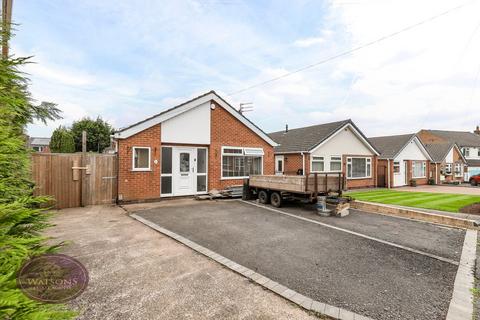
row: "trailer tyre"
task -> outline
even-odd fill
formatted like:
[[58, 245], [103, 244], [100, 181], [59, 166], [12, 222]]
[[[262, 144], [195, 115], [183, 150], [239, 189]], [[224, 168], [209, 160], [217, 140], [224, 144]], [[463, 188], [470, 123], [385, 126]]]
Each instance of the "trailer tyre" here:
[[274, 192], [271, 194], [270, 201], [273, 206], [278, 208], [281, 207], [282, 203], [282, 197], [279, 192]]
[[269, 200], [269, 196], [267, 192], [268, 191], [262, 190], [260, 192], [259, 190], [258, 196], [259, 202], [263, 204], [268, 204]]

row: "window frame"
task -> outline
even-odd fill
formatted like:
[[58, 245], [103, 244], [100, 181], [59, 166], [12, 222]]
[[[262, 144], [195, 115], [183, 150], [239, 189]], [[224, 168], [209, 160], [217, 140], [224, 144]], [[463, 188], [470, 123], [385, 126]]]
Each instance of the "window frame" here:
[[[325, 156], [316, 156], [312, 155], [310, 158], [310, 173], [321, 173], [326, 172], [325, 169]], [[313, 170], [313, 165], [314, 161], [316, 163], [323, 163], [323, 170], [319, 171], [315, 170]], [[317, 159], [313, 159], [316, 158], [321, 158], [321, 160]]]
[[[334, 173], [338, 173], [342, 172], [343, 160], [341, 155], [331, 155], [329, 158], [329, 170], [328, 172]], [[340, 169], [338, 170], [332, 170], [332, 162], [339, 162], [340, 164]], [[332, 158], [339, 158], [339, 160], [332, 160]]]
[[[203, 147], [200, 147], [196, 148], [196, 155], [195, 160], [196, 158], [195, 165], [195, 189], [197, 194], [203, 194], [208, 193], [208, 148]], [[205, 150], [205, 172], [203, 173], [199, 173], [198, 170], [198, 154], [199, 150]], [[205, 176], [206, 191], [198, 191], [198, 181], [197, 181], [199, 176]]]
[[[412, 179], [418, 179], [427, 178], [427, 170], [426, 161], [420, 160], [412, 160]], [[420, 176], [415, 176], [415, 170], [416, 166], [414, 165], [417, 163], [421, 163], [422, 173], [424, 175]]]
[[[224, 176], [223, 163], [223, 156], [237, 156], [235, 157], [243, 156], [245, 164], [245, 158], [249, 157], [254, 158], [261, 158], [261, 170], [260, 175], [263, 175], [264, 167], [264, 156], [265, 154], [263, 148], [259, 147], [245, 147], [225, 146], [221, 146], [220, 165], [220, 180], [235, 180], [246, 179], [250, 176], [238, 176], [232, 177]], [[261, 150], [261, 154], [255, 155], [245, 155], [245, 149], [251, 151], [255, 149], [259, 151]], [[241, 153], [225, 153], [224, 150], [226, 149], [232, 149], [241, 150]]]
[[462, 150], [464, 151], [463, 153], [465, 157], [470, 157], [470, 148], [468, 147], [466, 147]]
[[[453, 173], [456, 178], [461, 177], [463, 176], [462, 163], [458, 163], [458, 162], [454, 164], [455, 169]], [[457, 166], [459, 170], [457, 172]]]
[[452, 163], [445, 163], [444, 170], [444, 175], [450, 175], [452, 174], [452, 170], [453, 168]]
[[[401, 168], [400, 161], [394, 161], [393, 164], [393, 173], [396, 174], [401, 174]], [[395, 171], [395, 168], [398, 168], [398, 171]]]
[[[131, 171], [141, 172], [144, 171], [151, 171], [151, 147], [147, 147], [135, 146], [133, 147], [132, 148], [132, 169]], [[148, 168], [135, 168], [135, 153], [137, 149], [147, 149], [148, 151]]]
[[[173, 176], [173, 147], [171, 146], [161, 146], [161, 154], [160, 159], [161, 163], [160, 170], [160, 184], [161, 182], [160, 189], [160, 196], [163, 197], [169, 196], [173, 196], [173, 192], [174, 188], [173, 183], [174, 185]], [[164, 173], [163, 170], [163, 156], [164, 150], [162, 149], [167, 149], [167, 148], [171, 149], [170, 156], [170, 173]], [[171, 193], [162, 193], [162, 178], [166, 177], [165, 178], [171, 177]]]
[[[373, 164], [372, 157], [352, 156], [346, 158], [346, 178], [350, 180], [367, 179], [371, 179], [372, 177], [372, 170]], [[366, 175], [368, 171], [369, 173], [370, 174], [363, 177], [352, 177], [353, 172], [349, 173], [349, 163], [351, 167], [351, 171], [353, 171], [353, 160], [351, 159], [365, 159], [365, 173]], [[367, 168], [370, 166], [369, 171]]]

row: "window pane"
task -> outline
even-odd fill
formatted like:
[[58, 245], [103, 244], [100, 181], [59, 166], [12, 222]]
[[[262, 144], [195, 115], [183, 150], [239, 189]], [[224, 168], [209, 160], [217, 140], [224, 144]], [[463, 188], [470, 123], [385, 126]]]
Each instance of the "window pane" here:
[[162, 167], [161, 172], [167, 174], [171, 174], [172, 172], [172, 148], [170, 147], [162, 147], [162, 152], [161, 165]]
[[333, 155], [330, 159], [330, 171], [341, 171], [342, 164], [341, 161], [341, 157], [333, 157]]
[[319, 172], [324, 171], [324, 162], [322, 161], [323, 162], [318, 161], [314, 161], [313, 163], [312, 161], [312, 171], [317, 171]]
[[180, 153], [179, 157], [180, 165], [180, 172], [182, 173], [189, 172], [190, 170], [190, 153]]
[[260, 157], [248, 157], [249, 159], [249, 175], [260, 175], [262, 170], [262, 158]]
[[161, 193], [164, 194], [171, 194], [172, 192], [172, 177], [168, 176], [169, 177], [163, 176], [161, 178]]
[[207, 190], [206, 183], [206, 176], [197, 176], [197, 191], [200, 192], [205, 191]]
[[197, 172], [200, 173], [206, 173], [206, 149], [197, 149]]
[[148, 169], [149, 167], [149, 149], [145, 148], [135, 148], [134, 161], [134, 168], [139, 169]]
[[223, 153], [226, 154], [243, 154], [243, 150], [242, 149], [230, 148], [225, 148], [224, 150], [223, 148]]
[[366, 177], [366, 159], [364, 158], [352, 158], [352, 176], [353, 178], [357, 178]]

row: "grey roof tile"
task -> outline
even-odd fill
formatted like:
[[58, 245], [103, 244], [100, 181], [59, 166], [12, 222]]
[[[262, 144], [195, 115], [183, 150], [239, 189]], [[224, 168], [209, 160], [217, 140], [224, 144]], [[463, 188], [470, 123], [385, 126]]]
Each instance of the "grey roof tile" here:
[[448, 143], [443, 143], [425, 144], [425, 146], [427, 150], [431, 156], [434, 162], [440, 163], [444, 160], [450, 151], [455, 145], [455, 143], [447, 142]]
[[275, 147], [275, 152], [279, 153], [294, 152], [306, 152], [311, 150], [344, 126], [349, 123], [368, 141], [368, 140], [350, 119], [345, 120], [322, 124], [299, 128], [291, 129], [285, 132], [285, 130], [276, 132], [269, 133], [269, 135], [273, 140], [279, 144], [279, 146]]
[[403, 135], [385, 136], [368, 138], [375, 148], [380, 151], [380, 158], [385, 159], [393, 159], [404, 147], [412, 138], [416, 134], [405, 134]]
[[[433, 130], [423, 130], [437, 136], [449, 142], [454, 143], [461, 147], [480, 147], [480, 136], [472, 132], [460, 131]], [[424, 141], [428, 143], [430, 141]]]

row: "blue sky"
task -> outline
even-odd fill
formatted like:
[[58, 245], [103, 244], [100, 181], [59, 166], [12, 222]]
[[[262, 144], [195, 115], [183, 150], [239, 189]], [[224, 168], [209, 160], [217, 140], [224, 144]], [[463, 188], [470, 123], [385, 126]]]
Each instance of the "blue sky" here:
[[294, 1], [193, 0], [185, 1], [68, 1], [43, 1], [14, 1], [13, 18], [19, 25], [12, 43], [12, 53], [18, 56], [33, 55], [35, 63], [25, 69], [32, 81], [31, 90], [35, 99], [56, 102], [64, 112], [64, 119], [46, 126], [40, 124], [29, 126], [29, 134], [36, 136], [48, 136], [54, 128], [85, 116], [100, 116], [109, 121], [117, 128], [133, 123], [192, 97], [213, 89], [234, 105], [244, 102], [254, 102], [254, 110], [246, 115], [267, 132], [282, 129], [287, 122], [292, 127], [352, 118], [368, 136], [412, 132], [422, 128], [436, 128], [470, 130], [479, 122], [480, 85], [478, 79], [480, 68], [480, 32], [476, 12], [480, 12], [479, 1], [416, 29], [356, 53], [267, 85], [232, 96], [228, 94], [336, 54], [447, 10], [466, 1], [422, 1], [370, 0]]

